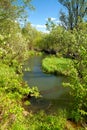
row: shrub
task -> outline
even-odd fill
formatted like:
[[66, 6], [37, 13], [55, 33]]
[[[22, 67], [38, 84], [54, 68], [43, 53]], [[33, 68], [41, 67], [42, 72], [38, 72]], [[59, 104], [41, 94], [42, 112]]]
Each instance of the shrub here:
[[29, 126], [29, 130], [32, 130], [30, 129], [35, 130], [64, 130], [66, 123], [66, 113], [65, 115], [64, 111], [57, 112], [59, 113], [55, 115], [48, 115], [42, 111], [38, 112], [40, 113], [34, 115], [34, 116], [31, 115], [29, 119], [28, 117]]

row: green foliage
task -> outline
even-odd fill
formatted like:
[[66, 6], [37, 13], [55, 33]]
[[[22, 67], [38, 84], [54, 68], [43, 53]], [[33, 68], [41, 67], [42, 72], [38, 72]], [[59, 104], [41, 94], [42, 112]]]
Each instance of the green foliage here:
[[42, 33], [38, 31], [33, 27], [32, 27], [30, 23], [29, 23], [25, 24], [25, 25], [22, 29], [22, 33], [25, 39], [28, 49], [29, 51], [29, 49], [32, 50], [35, 48], [38, 48], [39, 47], [39, 43], [42, 37]]
[[[22, 80], [22, 76], [17, 74], [14, 70], [14, 68], [12, 68], [7, 65], [0, 62], [0, 90], [0, 112], [1, 124], [1, 128], [3, 129], [7, 129], [10, 124], [14, 122], [14, 120], [22, 120], [23, 116], [22, 112], [23, 112], [24, 109], [23, 108], [21, 102], [21, 100], [24, 96], [29, 94], [30, 93], [31, 93], [37, 97], [38, 97], [39, 94], [37, 89], [36, 88], [30, 89], [26, 83], [22, 83], [25, 81]], [[6, 126], [4, 125], [7, 124]]]
[[86, 49], [87, 47], [87, 32], [86, 34], [87, 30], [87, 24], [85, 23], [80, 23], [77, 27], [77, 31], [75, 28], [71, 31], [72, 30], [66, 30], [62, 27], [61, 26], [57, 26], [48, 34], [44, 35], [44, 38], [43, 36], [42, 41], [40, 47], [43, 49], [48, 49], [46, 50], [50, 49], [50, 50], [52, 49], [59, 53], [59, 54], [65, 56], [63, 57], [74, 58], [76, 59], [80, 54], [80, 44], [82, 44]]
[[50, 18], [49, 17], [46, 23], [46, 27], [48, 31], [50, 31], [55, 28], [56, 24], [55, 25], [54, 21]]
[[[71, 113], [71, 118], [74, 119], [77, 123], [80, 119], [81, 121], [83, 116], [85, 118], [87, 115], [87, 87], [86, 88], [87, 82], [87, 75], [86, 75], [87, 73], [86, 58], [85, 56], [86, 56], [86, 52], [84, 48], [83, 47], [82, 49], [82, 53], [80, 53], [84, 55], [83, 59], [82, 57], [81, 64], [80, 61], [73, 60], [73, 61], [69, 59], [53, 57], [49, 57], [44, 59], [42, 63], [43, 68], [46, 72], [51, 73], [58, 74], [56, 75], [61, 74], [67, 76], [66, 79], [67, 77], [67, 82], [66, 82], [62, 84], [66, 87], [70, 87], [71, 88], [71, 92], [70, 93], [73, 97], [74, 102], [72, 104], [73, 107]], [[80, 69], [79, 71], [78, 68], [80, 67], [83, 67], [81, 68]], [[82, 72], [80, 72], [81, 70], [82, 69]], [[84, 53], [83, 50], [83, 48], [84, 49]], [[85, 53], [85, 55], [83, 54]], [[80, 50], [81, 52], [81, 49]]]
[[[1, 35], [0, 40], [1, 41], [0, 44], [1, 44], [0, 49], [0, 59], [4, 61], [2, 62], [11, 66], [13, 66], [14, 63], [15, 65], [15, 60], [20, 61], [18, 62], [22, 62], [25, 57], [25, 55], [24, 55], [27, 50], [27, 45], [25, 43], [25, 39], [23, 39], [23, 37], [21, 33], [21, 31], [19, 27], [20, 26], [15, 23], [13, 21], [11, 24], [10, 30], [11, 28], [11, 32], [10, 33], [6, 32], [6, 33]], [[18, 31], [17, 33], [15, 32]], [[3, 36], [3, 41], [2, 39]]]
[[59, 74], [66, 75], [64, 76], [69, 76], [71, 72], [70, 70], [75, 68], [73, 68], [73, 64], [72, 60], [65, 58], [60, 58], [53, 56], [50, 57], [48, 57], [43, 60], [42, 64], [43, 70], [47, 72], [48, 73], [53, 73], [58, 75]]
[[43, 49], [53, 49], [59, 51], [60, 49], [61, 48], [57, 45], [60, 44], [61, 40], [63, 37], [63, 33], [64, 29], [62, 27], [58, 26], [54, 28], [49, 34], [45, 34], [42, 38], [40, 45], [40, 48]]
[[[26, 10], [26, 6], [28, 10], [29, 9], [34, 9], [34, 8], [31, 4], [31, 0], [20, 0], [20, 4], [21, 3], [20, 5], [18, 0], [6, 0], [8, 1], [4, 0], [1, 0], [0, 3], [0, 19], [2, 23], [1, 25], [3, 25], [3, 21], [5, 23], [6, 22], [7, 23], [8, 22], [9, 24], [8, 20], [9, 22], [9, 19], [13, 21], [14, 20], [18, 20], [19, 17], [19, 20], [22, 20], [26, 18], [27, 11]], [[6, 21], [7, 19], [7, 22]]]
[[11, 128], [8, 130], [28, 130], [28, 128], [27, 128], [25, 123], [24, 125], [24, 121], [22, 117], [22, 121], [15, 121]]
[[[67, 86], [71, 88], [71, 93], [73, 97], [74, 101], [73, 105], [72, 103], [73, 108], [72, 113], [72, 118], [76, 121], [78, 121], [82, 119], [83, 118], [81, 117], [86, 118], [87, 114], [87, 24], [85, 23], [80, 23], [79, 25], [78, 23], [76, 30], [75, 27], [72, 31], [70, 30], [66, 30], [59, 26], [53, 29], [50, 33], [45, 36], [45, 41], [43, 45], [44, 45], [43, 47], [47, 49], [52, 49], [52, 48], [57, 51], [57, 56], [61, 57], [59, 58], [52, 57], [46, 58], [44, 59], [42, 64], [45, 71], [49, 73], [60, 74], [62, 74], [68, 76], [67, 83], [64, 83], [64, 86]], [[64, 58], [61, 58], [62, 55]], [[68, 57], [67, 60], [65, 57]], [[69, 60], [70, 59], [72, 60]]]
[[[22, 93], [24, 96], [24, 94], [28, 94], [29, 92], [29, 90], [24, 88], [24, 86], [22, 86], [22, 80], [21, 76], [20, 76], [17, 74], [16, 73], [14, 70], [15, 69], [7, 66], [7, 65], [0, 63], [0, 69], [1, 67], [0, 72], [0, 90], [6, 91], [4, 92], [7, 93], [14, 93], [14, 96], [20, 97]], [[26, 88], [28, 88], [27, 85]]]
[[30, 118], [28, 118], [29, 126], [29, 130], [32, 130], [30, 129], [35, 130], [39, 130], [37, 129], [42, 130], [63, 130], [65, 128], [66, 122], [66, 118], [65, 113], [61, 111], [62, 112], [60, 112], [56, 115], [48, 115], [46, 114], [42, 111], [40, 112], [39, 113], [34, 115], [35, 116], [31, 115], [30, 114]]
[[[22, 99], [27, 96], [31, 93], [32, 95], [30, 96], [34, 96], [38, 97], [39, 95], [37, 88], [29, 88], [29, 86], [23, 81], [22, 76], [23, 76], [22, 71], [22, 65], [27, 55], [26, 54], [28, 53], [27, 44], [25, 44], [25, 39], [18, 24], [12, 21], [9, 21], [10, 25], [8, 30], [6, 27], [6, 26], [2, 27], [2, 29], [0, 32], [0, 128], [1, 130], [5, 130], [6, 129], [11, 130], [11, 126], [12, 127], [13, 127], [12, 129], [25, 129], [25, 125], [22, 125], [22, 120], [24, 120], [24, 116], [23, 113], [24, 109], [22, 105]], [[31, 104], [30, 103], [30, 101], [26, 101], [27, 105]], [[2, 30], [4, 30], [5, 28], [7, 29], [2, 33]], [[14, 128], [12, 125], [14, 124]], [[16, 125], [17, 122], [17, 127]], [[10, 28], [10, 32], [9, 30]]]
[[29, 56], [33, 56], [37, 55], [35, 56], [39, 55], [43, 55], [43, 53], [41, 52], [36, 51], [32, 50], [29, 50], [28, 55]]
[[87, 13], [87, 1], [85, 0], [59, 0], [57, 1], [61, 3], [59, 4], [61, 4], [66, 8], [66, 12], [62, 13], [64, 12], [61, 12], [60, 19], [63, 26], [68, 29], [72, 29], [71, 30], [75, 27], [77, 27], [78, 24], [82, 22], [82, 20], [86, 17]]
[[[74, 98], [74, 109], [76, 114], [73, 114], [76, 115], [76, 116], [75, 115], [74, 117], [76, 121], [80, 121], [78, 120], [81, 119], [80, 114], [82, 117], [86, 117], [87, 115], [87, 66], [86, 64], [87, 62], [84, 62], [87, 60], [84, 60], [85, 56], [86, 56], [87, 52], [86, 53], [80, 62], [79, 60], [77, 64], [75, 64], [77, 73], [77, 75], [73, 76], [75, 75], [70, 75], [69, 79], [69, 83], [64, 85], [69, 86], [72, 88], [72, 94]], [[76, 118], [78, 117], [79, 117], [80, 118]], [[80, 115], [78, 116], [77, 116], [77, 115]]]
[[[56, 26], [49, 19], [49, 23], [47, 24], [51, 25], [52, 29], [50, 33], [48, 34], [44, 34], [40, 32], [39, 32], [28, 23], [22, 28], [19, 26], [18, 21], [23, 20], [26, 18], [26, 7], [32, 8], [31, 3], [30, 5], [31, 0], [22, 0], [20, 1], [23, 6], [19, 5], [19, 4], [18, 0], [1, 0], [0, 3], [0, 126], [1, 130], [7, 130], [5, 129], [12, 130], [39, 130], [37, 129], [46, 130], [54, 130], [59, 129], [57, 130], [62, 130], [65, 128], [66, 118], [63, 114], [53, 115], [46, 115], [46, 114], [42, 112], [33, 116], [34, 115], [29, 115], [26, 122], [26, 119], [24, 113], [23, 115], [24, 110], [22, 102], [22, 99], [30, 94], [32, 96], [38, 97], [39, 95], [38, 89], [35, 87], [31, 88], [23, 81], [22, 76], [22, 66], [23, 62], [26, 58], [27, 57], [31, 55], [33, 55], [37, 52], [31, 51], [29, 53], [29, 49], [37, 49], [35, 50], [44, 49], [51, 49], [55, 50], [60, 53], [58, 55], [63, 56], [68, 58], [62, 58], [52, 57], [44, 59], [43, 64], [43, 69], [49, 73], [61, 74], [67, 76], [67, 81], [68, 82], [64, 83], [64, 86], [69, 86], [71, 89], [71, 93], [73, 97], [74, 101], [73, 106], [71, 113], [71, 117], [77, 122], [83, 118], [85, 119], [87, 115], [87, 25], [86, 23], [82, 23], [78, 24], [76, 30], [74, 27], [72, 31], [70, 30], [66, 30], [62, 27], [60, 26]], [[24, 105], [30, 105], [30, 101], [26, 101]], [[75, 59], [73, 61], [69, 58]]]
[[[13, 67], [9, 67], [9, 66], [0, 62], [0, 91], [0, 118], [1, 122], [0, 126], [1, 130], [8, 129], [6, 128], [10, 129], [12, 124], [14, 124], [16, 122], [20, 122], [24, 119], [23, 114], [24, 108], [22, 106], [22, 101], [21, 103], [22, 98], [30, 94], [32, 95], [30, 96], [33, 96], [38, 97], [39, 95], [38, 89], [36, 87], [30, 88], [29, 87], [22, 79], [22, 75], [17, 74], [14, 68]], [[31, 103], [28, 101], [26, 101], [27, 105], [28, 105]], [[20, 127], [21, 129], [26, 128], [24, 127], [22, 128], [21, 125]], [[19, 126], [17, 126], [17, 128], [18, 130]], [[23, 123], [18, 123], [21, 124]], [[16, 129], [16, 126], [14, 126], [15, 127]]]

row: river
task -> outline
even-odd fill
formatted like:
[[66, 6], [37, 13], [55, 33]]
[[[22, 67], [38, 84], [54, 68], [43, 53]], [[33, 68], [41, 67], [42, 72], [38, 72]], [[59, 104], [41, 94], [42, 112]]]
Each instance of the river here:
[[58, 75], [60, 76], [56, 76], [52, 74], [47, 74], [42, 71], [42, 67], [41, 64], [43, 57], [44, 56], [32, 56], [30, 59], [25, 62], [25, 66], [24, 66], [25, 68], [29, 67], [31, 71], [30, 72], [26, 71], [24, 71], [24, 80], [27, 81], [27, 82], [30, 87], [34, 86], [38, 86], [37, 87], [40, 92], [42, 96], [43, 97], [38, 99], [32, 98], [31, 99], [31, 104], [34, 108], [35, 110], [40, 109], [45, 109], [50, 108], [52, 109], [57, 108], [55, 109], [60, 108], [67, 108], [69, 105], [71, 101], [71, 96], [69, 94], [69, 88], [64, 88], [62, 85], [62, 84], [66, 79], [65, 77]]

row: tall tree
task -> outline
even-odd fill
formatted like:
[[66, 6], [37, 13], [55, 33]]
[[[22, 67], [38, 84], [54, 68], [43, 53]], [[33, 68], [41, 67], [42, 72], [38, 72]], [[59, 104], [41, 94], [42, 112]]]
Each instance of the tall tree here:
[[67, 28], [72, 29], [78, 25], [78, 23], [79, 23], [84, 19], [87, 14], [87, 0], [58, 0], [58, 2], [62, 4], [66, 9], [67, 11], [66, 12], [68, 13], [65, 13], [61, 12], [60, 19], [64, 27], [65, 26]]
[[[33, 6], [31, 4], [31, 0], [19, 0], [21, 1], [17, 0], [0, 0], [0, 30], [2, 30], [3, 33], [3, 30], [2, 29], [4, 28], [2, 27], [10, 29], [9, 28], [9, 21], [15, 21], [24, 20], [24, 17], [25, 19], [28, 14], [27, 11], [28, 9], [33, 9]], [[27, 7], [27, 10], [26, 9]]]
[[22, 18], [24, 16], [26, 15], [25, 11], [26, 13], [26, 8], [29, 9], [33, 9], [35, 8], [31, 5], [31, 1], [33, 0], [19, 0], [21, 1], [17, 0], [0, 0], [0, 20], [2, 18], [6, 19], [4, 18], [11, 18], [11, 19], [15, 18], [19, 18], [20, 14]]
[[[14, 59], [18, 59], [20, 58], [21, 60], [23, 56], [24, 58], [24, 52], [27, 51], [27, 45], [25, 43], [25, 39], [22, 34], [21, 29], [19, 25], [18, 21], [23, 19], [22, 23], [23, 21], [24, 23], [24, 19], [27, 18], [26, 15], [26, 8], [29, 9], [27, 8], [31, 9], [32, 8], [31, 3], [30, 5], [31, 0], [0, 0], [0, 37], [1, 35], [0, 42], [0, 48], [2, 55], [0, 55], [1, 57], [1, 59], [6, 59], [9, 63]], [[8, 59], [10, 60], [7, 60]]]

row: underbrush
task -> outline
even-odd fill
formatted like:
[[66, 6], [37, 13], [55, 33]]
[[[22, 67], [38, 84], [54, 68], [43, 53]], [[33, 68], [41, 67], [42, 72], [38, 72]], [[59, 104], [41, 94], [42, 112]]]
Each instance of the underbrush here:
[[[44, 111], [39, 112], [36, 114], [31, 113], [33, 112], [28, 112], [23, 108], [22, 99], [28, 95], [31, 94], [31, 96], [35, 96], [38, 97], [39, 95], [39, 93], [37, 89], [35, 88], [29, 88], [29, 87], [22, 79], [22, 74], [18, 74], [16, 71], [15, 67], [10, 67], [7, 65], [0, 62], [0, 98], [0, 129], [3, 130], [64, 130], [66, 127], [67, 118], [66, 111], [64, 111], [54, 112], [57, 114], [51, 114], [47, 115]], [[29, 106], [30, 103], [29, 100], [26, 100], [26, 102], [23, 102]], [[56, 60], [55, 58], [55, 62], [56, 64]]]
[[42, 55], [43, 55], [43, 53], [38, 51], [33, 50], [29, 50], [28, 55], [29, 56]]
[[[84, 66], [83, 72], [80, 71], [78, 66], [80, 65], [79, 61], [73, 60], [66, 58], [60, 58], [53, 56], [49, 57], [48, 57], [44, 59], [43, 58], [42, 66], [43, 70], [48, 73], [51, 73], [59, 75], [61, 74], [65, 76], [66, 76], [66, 80], [63, 84], [64, 87], [68, 87], [72, 88], [70, 90], [70, 94], [71, 94], [73, 98], [73, 103], [72, 101], [71, 106], [73, 106], [71, 110], [70, 117], [70, 118], [76, 122], [83, 122], [85, 121], [86, 123], [87, 117], [87, 79], [86, 70]], [[81, 62], [83, 63], [85, 62]], [[83, 65], [85, 64], [81, 64]]]
[[59, 113], [55, 115], [47, 115], [44, 111], [40, 111], [39, 113], [32, 115], [34, 114], [29, 114], [29, 115], [26, 119], [25, 123], [27, 127], [28, 128], [22, 130], [64, 130], [65, 129], [66, 121], [66, 113], [64, 113], [64, 111], [57, 112]]
[[[35, 88], [31, 89], [22, 79], [22, 74], [18, 74], [15, 70], [17, 70], [13, 67], [9, 67], [8, 65], [4, 64], [1, 62], [0, 63], [0, 129], [3, 130], [13, 130], [13, 128], [11, 128], [15, 121], [16, 122], [21, 122], [18, 124], [22, 124], [24, 119], [24, 115], [23, 114], [24, 108], [22, 106], [22, 99], [30, 93], [35, 96], [39, 96], [39, 93], [37, 89]], [[19, 130], [22, 130], [22, 127], [20, 127], [21, 129]], [[15, 128], [14, 130], [16, 130]]]

